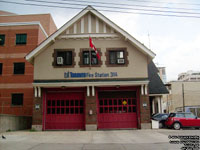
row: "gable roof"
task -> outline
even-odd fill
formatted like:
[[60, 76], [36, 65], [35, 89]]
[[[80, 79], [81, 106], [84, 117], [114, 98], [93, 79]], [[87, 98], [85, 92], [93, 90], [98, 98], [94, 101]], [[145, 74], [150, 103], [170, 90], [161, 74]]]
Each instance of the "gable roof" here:
[[169, 93], [167, 89], [160, 78], [158, 74], [158, 70], [154, 63], [152, 62], [154, 61], [151, 61], [148, 66], [148, 72], [149, 82], [150, 80], [149, 85], [149, 94], [167, 94]]
[[44, 41], [37, 47], [32, 51], [25, 57], [27, 61], [32, 62], [33, 58], [39, 54], [44, 48], [49, 46], [52, 42], [54, 42], [56, 37], [57, 37], [73, 24], [86, 14], [89, 12], [90, 12], [96, 16], [107, 24], [115, 30], [122, 35], [128, 40], [136, 47], [142, 52], [147, 55], [152, 59], [155, 57], [155, 53], [154, 53], [149, 49], [141, 43], [138, 41], [128, 33], [122, 29], [110, 20], [96, 10], [92, 7], [90, 6], [88, 6], [84, 9], [78, 14], [65, 24], [59, 29], [55, 32], [48, 38]]

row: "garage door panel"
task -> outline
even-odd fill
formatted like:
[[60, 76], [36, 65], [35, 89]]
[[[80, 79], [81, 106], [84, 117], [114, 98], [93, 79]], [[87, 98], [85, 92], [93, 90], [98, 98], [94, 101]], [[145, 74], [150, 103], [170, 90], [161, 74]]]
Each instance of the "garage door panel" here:
[[83, 93], [49, 93], [47, 94], [46, 107], [45, 126], [45, 129], [48, 130], [54, 130], [73, 129], [84, 129], [85, 126], [84, 121], [84, 97]]
[[124, 91], [126, 92], [99, 92], [98, 107], [98, 128], [100, 129], [104, 129], [123, 128], [137, 128], [137, 112], [136, 114], [137, 108], [137, 103], [136, 92], [134, 91], [130, 92]]

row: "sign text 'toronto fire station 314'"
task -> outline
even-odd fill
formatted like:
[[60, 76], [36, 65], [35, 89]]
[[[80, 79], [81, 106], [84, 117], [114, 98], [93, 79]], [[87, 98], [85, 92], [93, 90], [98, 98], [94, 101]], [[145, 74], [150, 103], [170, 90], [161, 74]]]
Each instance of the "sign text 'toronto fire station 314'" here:
[[94, 78], [109, 77], [117, 77], [118, 76], [117, 72], [103, 73], [97, 73], [99, 72], [91, 73], [86, 72], [88, 73], [86, 73], [82, 72], [84, 73], [79, 73], [69, 72], [65, 72], [64, 74], [64, 78]]

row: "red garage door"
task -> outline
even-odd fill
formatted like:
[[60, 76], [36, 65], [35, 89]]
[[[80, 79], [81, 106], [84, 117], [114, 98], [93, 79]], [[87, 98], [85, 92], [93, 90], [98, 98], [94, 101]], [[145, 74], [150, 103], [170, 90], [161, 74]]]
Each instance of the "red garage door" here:
[[136, 96], [136, 92], [132, 91], [131, 92], [127, 91], [121, 91], [123, 92], [117, 91], [119, 92], [99, 92], [98, 108], [98, 128], [101, 129], [111, 129], [130, 128], [137, 128], [137, 109], [136, 105], [137, 101]]
[[84, 121], [84, 97], [83, 93], [78, 92], [76, 93], [48, 93], [46, 97], [46, 114], [44, 119], [45, 121], [44, 122], [45, 130], [54, 130], [73, 129], [84, 129], [85, 126]]

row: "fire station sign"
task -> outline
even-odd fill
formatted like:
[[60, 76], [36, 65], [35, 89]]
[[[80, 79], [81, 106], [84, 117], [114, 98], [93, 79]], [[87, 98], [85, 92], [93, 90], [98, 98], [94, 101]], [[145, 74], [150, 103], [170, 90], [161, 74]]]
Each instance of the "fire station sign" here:
[[86, 72], [80, 73], [68, 72], [64, 72], [64, 78], [98, 78], [113, 77], [117, 77], [118, 76], [117, 72], [103, 73], [96, 72], [94, 73], [84, 73]]

